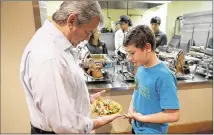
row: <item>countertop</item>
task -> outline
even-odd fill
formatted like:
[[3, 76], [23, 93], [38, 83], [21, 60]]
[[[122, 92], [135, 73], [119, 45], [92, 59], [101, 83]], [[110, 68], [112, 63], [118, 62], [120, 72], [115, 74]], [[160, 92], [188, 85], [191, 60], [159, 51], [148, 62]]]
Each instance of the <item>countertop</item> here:
[[[123, 81], [122, 76], [117, 73], [117, 69], [115, 72], [113, 81], [101, 82], [87, 82], [87, 86], [90, 92], [91, 91], [99, 91], [104, 89], [108, 91], [111, 90], [118, 90], [116, 91], [125, 90], [133, 90], [134, 88], [134, 81]], [[177, 79], [177, 84], [178, 90], [181, 90], [191, 88], [203, 88], [206, 86], [204, 85], [209, 85], [211, 88], [213, 84], [213, 79], [205, 79], [205, 77], [197, 74], [196, 75], [195, 73], [194, 78], [184, 79]]]

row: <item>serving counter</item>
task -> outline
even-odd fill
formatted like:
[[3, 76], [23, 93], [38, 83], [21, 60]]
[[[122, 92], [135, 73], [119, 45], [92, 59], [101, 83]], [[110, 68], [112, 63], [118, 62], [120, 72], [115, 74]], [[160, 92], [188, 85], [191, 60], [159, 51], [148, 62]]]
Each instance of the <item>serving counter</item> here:
[[[183, 80], [178, 80], [177, 86], [178, 90], [178, 95], [180, 103], [180, 121], [170, 124], [168, 133], [193, 133], [205, 130], [212, 130], [212, 110], [213, 104], [212, 106], [213, 79], [206, 79], [203, 77], [196, 74], [193, 79]], [[127, 112], [134, 88], [134, 82], [128, 82], [122, 81], [121, 77], [116, 74], [113, 82], [101, 82], [87, 83], [88, 89], [91, 94], [98, 92], [105, 89], [106, 91], [105, 97], [112, 100], [116, 101], [121, 104], [123, 109], [121, 113], [122, 114]], [[131, 126], [128, 122], [128, 120], [122, 118], [118, 118], [113, 122], [91, 132], [92, 133], [131, 133]], [[93, 118], [96, 116], [90, 116]]]

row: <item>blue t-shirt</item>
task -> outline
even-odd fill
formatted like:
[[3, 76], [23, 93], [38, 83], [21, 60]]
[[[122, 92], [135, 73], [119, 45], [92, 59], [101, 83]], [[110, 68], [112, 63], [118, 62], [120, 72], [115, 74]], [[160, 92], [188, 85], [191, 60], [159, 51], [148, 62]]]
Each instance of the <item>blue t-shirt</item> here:
[[[177, 82], [176, 78], [172, 73], [168, 67], [166, 66], [165, 66], [162, 62], [150, 68], [145, 68], [142, 66], [138, 67], [138, 69], [136, 75], [136, 89], [134, 90], [133, 97], [133, 106], [136, 110], [136, 112], [146, 115], [162, 112], [165, 109], [179, 109], [180, 106], [177, 94]], [[151, 123], [144, 123], [136, 121], [135, 120], [132, 124], [133, 130], [134, 128], [135, 133], [139, 134], [144, 133], [167, 133], [168, 129], [168, 123], [161, 124]]]

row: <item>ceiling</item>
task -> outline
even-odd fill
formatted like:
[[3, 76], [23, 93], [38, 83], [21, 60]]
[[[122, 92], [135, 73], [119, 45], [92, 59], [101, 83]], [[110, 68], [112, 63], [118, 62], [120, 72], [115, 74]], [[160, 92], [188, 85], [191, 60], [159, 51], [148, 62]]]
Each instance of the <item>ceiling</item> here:
[[128, 9], [141, 9], [145, 10], [151, 8], [156, 7], [169, 2], [170, 1], [138, 1], [134, 0], [136, 1], [132, 0], [126, 1], [122, 0], [124, 1], [118, 1], [111, 0], [107, 1], [99, 1], [100, 4], [102, 9], [106, 9], [108, 5], [109, 10], [110, 9], [127, 9], [127, 3], [128, 5]]

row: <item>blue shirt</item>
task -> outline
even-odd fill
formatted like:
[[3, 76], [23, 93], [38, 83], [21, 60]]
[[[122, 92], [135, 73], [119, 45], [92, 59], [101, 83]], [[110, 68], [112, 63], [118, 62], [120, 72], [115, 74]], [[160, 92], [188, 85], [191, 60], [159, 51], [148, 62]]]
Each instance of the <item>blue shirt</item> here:
[[[153, 114], [161, 112], [165, 109], [179, 109], [179, 101], [177, 95], [177, 83], [176, 78], [172, 73], [168, 67], [166, 67], [162, 62], [150, 68], [145, 68], [142, 66], [138, 67], [138, 70], [136, 74], [136, 88], [133, 94], [133, 106], [136, 110], [136, 112], [146, 115]], [[166, 123], [161, 124], [151, 123], [144, 123], [136, 121], [135, 120], [133, 124], [132, 125], [135, 132], [139, 134], [144, 133], [167, 133], [168, 128], [168, 124]]]

